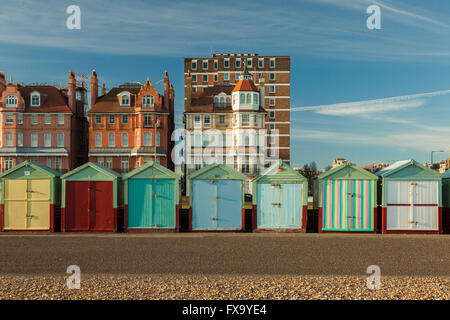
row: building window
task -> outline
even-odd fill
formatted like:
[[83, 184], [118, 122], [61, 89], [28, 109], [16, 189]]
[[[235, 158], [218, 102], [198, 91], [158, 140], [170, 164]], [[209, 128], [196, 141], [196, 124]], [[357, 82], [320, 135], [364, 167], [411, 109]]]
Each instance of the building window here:
[[214, 60], [214, 69], [216, 69], [217, 71], [218, 67], [218, 60]]
[[52, 162], [53, 162], [51, 157], [47, 157], [46, 162], [47, 167], [52, 168]]
[[62, 162], [60, 157], [55, 157], [54, 161], [55, 163], [55, 170], [61, 171], [62, 167]]
[[254, 93], [253, 96], [253, 104], [255, 105], [259, 105], [259, 95], [256, 93]]
[[251, 69], [252, 65], [252, 58], [247, 58], [247, 67], [250, 67]]
[[124, 93], [122, 94], [121, 95], [121, 106], [129, 106], [130, 104], [130, 97], [128, 93]]
[[245, 135], [244, 138], [244, 146], [248, 147], [250, 144], [250, 139], [249, 135]]
[[122, 123], [124, 124], [128, 124], [128, 115], [122, 115]]
[[135, 146], [140, 146], [140, 139], [139, 132], [136, 132], [135, 141]]
[[11, 114], [6, 114], [5, 123], [6, 124], [12, 124], [13, 122], [13, 115]]
[[6, 97], [6, 107], [17, 107], [17, 97], [13, 95], [10, 95]]
[[269, 80], [275, 80], [275, 73], [271, 72], [270, 74], [269, 72]]
[[225, 124], [225, 115], [219, 115], [219, 124]]
[[224, 58], [224, 68], [229, 68], [230, 64], [230, 59], [228, 58]]
[[197, 82], [197, 76], [198, 75], [194, 74], [192, 76], [192, 82], [195, 82], [193, 83]]
[[150, 146], [152, 145], [152, 141], [151, 141], [152, 139], [151, 132], [144, 132], [143, 137], [144, 139], [143, 143], [144, 141], [144, 146]]
[[209, 125], [211, 124], [211, 120], [210, 115], [205, 115], [204, 118], [204, 123], [205, 125]]
[[31, 136], [31, 147], [37, 147], [38, 145], [38, 134], [36, 133], [32, 133]]
[[208, 75], [204, 74], [202, 77], [202, 81], [204, 82], [208, 82]]
[[115, 145], [115, 134], [111, 132], [111, 133], [108, 134], [108, 146], [110, 147], [114, 147]]
[[224, 81], [229, 81], [229, 73], [224, 73]]
[[21, 146], [23, 146], [23, 133], [21, 132], [20, 131], [17, 135], [17, 146], [23, 147]]
[[39, 107], [40, 105], [40, 95], [37, 93], [35, 93], [31, 95], [31, 106], [34, 107]]
[[269, 93], [275, 93], [275, 86], [271, 85], [269, 87]]
[[243, 114], [242, 117], [242, 122], [245, 123], [249, 123], [249, 114]]
[[273, 135], [270, 135], [269, 137], [269, 141], [270, 145], [275, 145], [275, 138], [277, 138]]
[[269, 129], [270, 131], [274, 131], [275, 129], [275, 124], [269, 124]]
[[236, 81], [239, 80], [239, 73], [235, 73], [235, 79]]
[[64, 125], [64, 114], [59, 114], [58, 117], [58, 124], [60, 125]]
[[159, 147], [160, 145], [160, 132], [156, 132], [156, 146]]
[[95, 133], [95, 146], [97, 147], [101, 147], [102, 145], [102, 133], [97, 133], [99, 132]]
[[44, 124], [48, 125], [51, 124], [51, 115], [49, 114], [45, 114], [44, 117]]
[[121, 162], [121, 173], [127, 173], [129, 170], [129, 164], [128, 157], [122, 157]]
[[38, 115], [36, 114], [32, 114], [32, 124], [34, 125], [38, 124]]
[[97, 124], [101, 124], [102, 122], [102, 116], [100, 115], [95, 115], [95, 123]]
[[197, 88], [195, 87], [193, 87], [192, 90], [193, 92], [197, 92]]
[[64, 133], [58, 133], [57, 136], [57, 146], [60, 147], [64, 147]]
[[202, 62], [202, 66], [203, 70], [207, 70], [208, 68], [208, 60], [203, 60]]
[[214, 76], [214, 82], [217, 82], [218, 80], [218, 76], [216, 73]]
[[270, 112], [269, 110], [269, 119], [275, 119], [275, 111], [271, 110]]
[[201, 119], [200, 115], [194, 115], [194, 125], [200, 125], [201, 121]]
[[13, 145], [13, 140], [12, 133], [10, 132], [6, 132], [5, 135], [5, 146], [10, 147], [14, 146]]
[[122, 147], [128, 147], [128, 133], [122, 133]]
[[103, 157], [99, 157], [98, 156], [97, 161], [98, 164], [103, 166], [104, 164], [104, 158]]
[[13, 158], [11, 157], [5, 157], [4, 164], [4, 169], [6, 170], [10, 169], [14, 166], [13, 163]]
[[151, 95], [147, 95], [143, 96], [143, 107], [154, 107], [154, 97]]
[[269, 98], [269, 105], [271, 106], [275, 106], [275, 98]]
[[236, 68], [240, 68], [241, 66], [241, 59], [240, 58], [236, 58], [235, 65]]
[[115, 122], [115, 115], [109, 115], [109, 124], [114, 124]]
[[44, 133], [44, 147], [51, 147], [51, 134], [49, 133]]
[[151, 127], [152, 123], [151, 115], [145, 114], [144, 117], [144, 127]]
[[23, 124], [23, 114], [18, 114], [17, 116], [17, 120], [18, 124]]
[[269, 63], [270, 68], [275, 68], [275, 58], [270, 58], [270, 65]]
[[191, 63], [191, 68], [192, 70], [196, 70], [197, 68], [197, 60], [192, 60]]
[[106, 157], [106, 167], [112, 169], [112, 157]]
[[258, 58], [258, 66], [259, 68], [263, 68], [264, 66], [264, 58]]

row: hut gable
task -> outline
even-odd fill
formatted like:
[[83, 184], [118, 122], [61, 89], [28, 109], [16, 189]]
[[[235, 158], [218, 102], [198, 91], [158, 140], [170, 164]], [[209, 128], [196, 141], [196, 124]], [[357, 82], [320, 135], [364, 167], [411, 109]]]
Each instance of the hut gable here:
[[217, 164], [216, 163], [206, 166], [188, 176], [190, 180], [195, 179], [202, 179], [206, 180], [217, 179], [242, 180], [245, 181], [246, 177], [242, 174], [238, 172], [230, 167], [222, 164]]
[[353, 164], [343, 164], [339, 166], [329, 170], [321, 174], [316, 178], [319, 180], [326, 180], [341, 179], [354, 180], [352, 179], [359, 180], [376, 180], [379, 178], [368, 171]]
[[280, 183], [289, 184], [309, 182], [306, 178], [292, 168], [280, 159], [280, 160], [273, 164], [263, 172], [260, 176], [256, 177], [253, 181], [255, 183], [267, 184], [274, 183]]
[[61, 179], [70, 181], [71, 180], [97, 181], [112, 181], [120, 177], [120, 175], [114, 171], [108, 168], [98, 164], [89, 162], [61, 176]]
[[149, 161], [143, 165], [129, 172], [122, 177], [125, 180], [132, 178], [141, 179], [174, 179], [178, 181], [181, 177], [179, 175], [153, 161]]
[[5, 179], [39, 179], [59, 177], [61, 173], [51, 168], [45, 166], [41, 164], [33, 162], [26, 161], [4, 172], [0, 176], [0, 178]]
[[376, 173], [376, 175], [382, 177], [383, 179], [402, 180], [441, 180], [441, 175], [437, 172], [424, 166], [416, 161], [412, 159], [410, 160], [398, 161], [386, 168]]

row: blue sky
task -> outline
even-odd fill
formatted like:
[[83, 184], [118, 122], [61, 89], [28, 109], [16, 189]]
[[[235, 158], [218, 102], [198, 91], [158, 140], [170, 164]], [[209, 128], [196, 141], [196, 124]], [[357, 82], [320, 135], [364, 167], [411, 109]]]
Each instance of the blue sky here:
[[[291, 164], [298, 166], [315, 160], [322, 169], [337, 157], [345, 157], [360, 165], [373, 162], [391, 162], [412, 157], [419, 161], [429, 161], [431, 150], [446, 150], [434, 156], [438, 160], [448, 157], [450, 126], [448, 119], [450, 94], [450, 2], [438, 0], [378, 1], [355, 0], [249, 1], [59, 1], [34, 1], [18, 0], [2, 3], [0, 13], [0, 70], [18, 82], [66, 82], [69, 70], [86, 74], [95, 69], [108, 89], [129, 80], [144, 82], [147, 77], [155, 84], [162, 79], [164, 70], [168, 71], [175, 88], [177, 120], [181, 119], [183, 108], [183, 57], [208, 56], [211, 51], [229, 53], [258, 53], [262, 55], [291, 55]], [[71, 3], [81, 7], [81, 30], [67, 30], [66, 25], [66, 9]], [[371, 3], [381, 7], [381, 30], [368, 30], [366, 9]]]

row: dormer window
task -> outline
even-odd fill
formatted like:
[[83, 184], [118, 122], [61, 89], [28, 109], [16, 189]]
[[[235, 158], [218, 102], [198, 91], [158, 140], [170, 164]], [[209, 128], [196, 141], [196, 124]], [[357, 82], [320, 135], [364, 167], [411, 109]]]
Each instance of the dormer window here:
[[231, 105], [231, 97], [227, 95], [224, 93], [217, 94], [219, 95], [214, 96], [214, 105], [217, 107], [230, 107]]
[[37, 92], [33, 92], [30, 97], [30, 102], [32, 107], [39, 107], [41, 103], [40, 102], [40, 94]]
[[128, 92], [123, 92], [121, 93], [120, 94], [120, 105], [123, 106], [130, 106], [130, 93]]
[[6, 97], [6, 107], [17, 107], [17, 97], [13, 95], [10, 95]]
[[142, 99], [142, 103], [143, 107], [153, 107], [154, 105], [154, 97], [151, 95], [144, 95]]

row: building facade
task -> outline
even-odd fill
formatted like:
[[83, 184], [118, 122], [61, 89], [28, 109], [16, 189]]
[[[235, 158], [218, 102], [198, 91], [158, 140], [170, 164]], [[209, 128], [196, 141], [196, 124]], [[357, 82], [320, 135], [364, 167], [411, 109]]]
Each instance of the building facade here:
[[76, 167], [85, 159], [80, 142], [87, 138], [84, 134], [83, 109], [84, 105], [82, 100], [77, 98], [77, 91], [82, 94], [84, 92], [82, 88], [77, 88], [75, 74], [70, 70], [68, 89], [59, 89], [53, 86], [42, 85], [30, 86], [24, 86], [13, 83], [12, 78], [6, 83], [4, 74], [0, 72], [0, 163], [2, 172], [13, 167], [26, 160], [43, 164], [51, 168], [64, 172]]
[[134, 169], [149, 161], [155, 161], [163, 166], [173, 170], [171, 155], [173, 144], [171, 140], [171, 135], [174, 129], [174, 91], [166, 71], [164, 78], [164, 95], [159, 94], [148, 78], [144, 85], [137, 83], [128, 83], [112, 89], [107, 93], [102, 89], [102, 95], [98, 98], [98, 77], [94, 70], [91, 77], [91, 108], [88, 112], [89, 118], [89, 161], [98, 163], [121, 173], [125, 173]]
[[[247, 176], [245, 191], [249, 192], [251, 188], [250, 180], [255, 177], [269, 164], [268, 160], [270, 151], [267, 147], [266, 142], [267, 137], [266, 120], [267, 111], [264, 107], [264, 85], [261, 81], [258, 89], [252, 80], [252, 76], [245, 66], [236, 84], [222, 83], [206, 88], [201, 91], [194, 90], [191, 74], [188, 71], [186, 102], [184, 118], [186, 132], [185, 137], [185, 174], [189, 175], [193, 172], [203, 167], [214, 163], [225, 164], [231, 167]], [[186, 190], [190, 189], [188, 180]]]
[[[254, 83], [259, 83], [260, 79], [264, 79], [264, 95], [263, 100], [264, 106], [267, 111], [265, 118], [265, 127], [267, 131], [267, 148], [271, 151], [273, 157], [277, 157], [282, 159], [289, 164], [290, 162], [290, 56], [260, 56], [257, 54], [213, 54], [209, 57], [185, 58], [184, 62], [185, 82], [185, 97], [188, 95], [188, 72], [191, 75], [192, 89], [193, 94], [202, 92], [210, 88], [220, 84], [232, 86], [236, 85], [245, 65], [251, 75]], [[185, 107], [187, 103], [187, 99], [185, 98]]]

